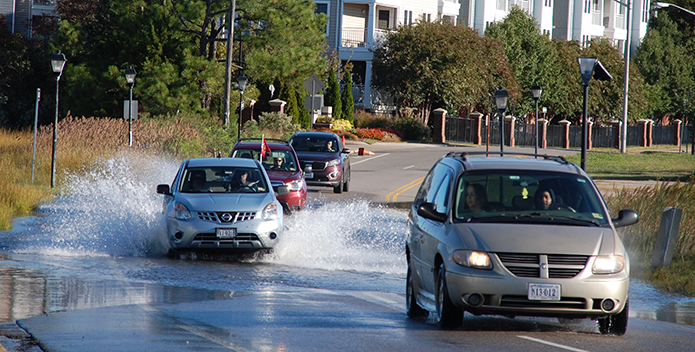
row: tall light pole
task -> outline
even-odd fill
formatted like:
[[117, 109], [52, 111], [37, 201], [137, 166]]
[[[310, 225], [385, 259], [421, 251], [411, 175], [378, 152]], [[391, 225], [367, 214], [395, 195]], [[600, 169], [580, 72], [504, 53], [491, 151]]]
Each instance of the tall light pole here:
[[125, 70], [125, 75], [127, 83], [130, 84], [130, 90], [128, 110], [129, 134], [129, 146], [132, 146], [133, 139], [132, 124], [132, 104], [133, 88], [135, 80], [136, 74], [136, 70], [131, 67]]
[[52, 160], [51, 183], [51, 188], [55, 187], [56, 156], [57, 154], [57, 140], [59, 109], [59, 83], [66, 60], [65, 56], [60, 50], [58, 52], [50, 56], [52, 68], [53, 71], [56, 76], [56, 92], [55, 115], [53, 130]]
[[536, 157], [537, 159], [538, 149], [538, 102], [542, 92], [542, 87], [536, 83], [531, 87], [531, 91], [534, 99], [535, 101], [535, 116], [534, 114], [535, 122], [535, 151]]
[[595, 67], [598, 60], [595, 58], [579, 57], [578, 59], [580, 72], [584, 89], [582, 125], [581, 161], [581, 168], [586, 171], [586, 162], [588, 127], [588, 87]]
[[237, 79], [238, 87], [239, 85], [240, 97], [239, 109], [238, 126], [238, 132], [237, 143], [240, 139], [240, 137], [242, 126], [242, 114], [244, 106], [243, 105], [243, 94], [245, 89], [248, 82], [247, 77], [242, 73]]
[[224, 120], [224, 125], [226, 129], [229, 126], [230, 120], [230, 107], [231, 85], [232, 52], [234, 31], [234, 22], [236, 2], [235, 0], [230, 0], [230, 9], [228, 14], [227, 33], [227, 45], [226, 56], [225, 75]]
[[500, 120], [500, 156], [503, 156], [504, 136], [504, 114], [507, 106], [509, 95], [507, 90], [500, 86], [495, 92], [494, 95], [496, 106], [499, 112]]

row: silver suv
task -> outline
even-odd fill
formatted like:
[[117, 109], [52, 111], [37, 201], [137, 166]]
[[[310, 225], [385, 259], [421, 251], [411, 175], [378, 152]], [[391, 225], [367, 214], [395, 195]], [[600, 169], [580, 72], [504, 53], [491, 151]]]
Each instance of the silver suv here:
[[409, 232], [406, 245], [407, 271], [406, 305], [408, 317], [421, 317], [433, 312], [439, 325], [446, 328], [461, 325], [464, 312], [512, 316], [549, 316], [561, 318], [588, 318], [597, 320], [599, 331], [604, 334], [622, 335], [626, 332], [628, 317], [629, 257], [615, 229], [638, 222], [637, 213], [632, 210], [621, 210], [616, 219], [611, 219], [607, 207], [594, 182], [582, 169], [560, 157], [537, 155], [506, 154], [502, 157], [486, 157], [477, 153], [448, 154], [436, 163], [423, 182], [414, 201], [408, 217]]

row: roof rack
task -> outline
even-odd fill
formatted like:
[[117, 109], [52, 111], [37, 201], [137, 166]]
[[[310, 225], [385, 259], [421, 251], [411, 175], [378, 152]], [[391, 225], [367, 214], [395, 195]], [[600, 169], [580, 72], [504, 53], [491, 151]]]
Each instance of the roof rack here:
[[490, 154], [497, 155], [503, 157], [506, 155], [514, 156], [518, 156], [539, 157], [545, 160], [550, 160], [555, 161], [559, 163], [566, 164], [570, 164], [564, 156], [542, 154], [526, 153], [513, 152], [487, 151], [470, 151], [468, 152], [463, 152], [459, 154], [452, 152], [449, 153], [448, 156], [459, 155], [465, 162], [467, 159], [467, 157], [475, 155], [484, 155], [489, 156]]
[[[289, 141], [287, 140], [281, 139], [265, 138], [266, 143], [267, 142], [274, 142], [289, 145]], [[258, 141], [259, 142], [263, 140], [263, 138], [241, 138], [237, 143], [245, 142]]]

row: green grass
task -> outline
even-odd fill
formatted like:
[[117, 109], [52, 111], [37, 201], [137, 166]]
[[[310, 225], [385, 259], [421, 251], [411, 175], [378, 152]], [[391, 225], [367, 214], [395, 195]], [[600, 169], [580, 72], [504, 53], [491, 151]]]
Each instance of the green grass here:
[[[690, 154], [666, 151], [652, 150], [629, 150], [626, 154], [615, 152], [598, 152], [594, 151], [587, 153], [586, 162], [586, 170], [592, 178], [605, 179], [648, 180], [680, 180], [685, 181], [695, 172], [695, 156]], [[580, 165], [581, 161], [581, 155], [573, 155], [566, 158], [571, 162]]]

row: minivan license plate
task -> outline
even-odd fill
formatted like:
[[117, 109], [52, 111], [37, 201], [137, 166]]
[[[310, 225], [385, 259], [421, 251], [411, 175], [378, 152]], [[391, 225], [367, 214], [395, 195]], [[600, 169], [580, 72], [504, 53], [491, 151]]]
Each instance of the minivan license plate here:
[[528, 290], [528, 300], [540, 300], [559, 301], [561, 296], [561, 285], [557, 284], [539, 284], [529, 283]]
[[216, 231], [216, 237], [219, 239], [231, 239], [236, 237], [237, 233], [237, 229], [235, 228], [217, 228]]

